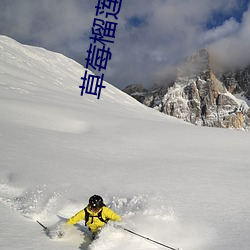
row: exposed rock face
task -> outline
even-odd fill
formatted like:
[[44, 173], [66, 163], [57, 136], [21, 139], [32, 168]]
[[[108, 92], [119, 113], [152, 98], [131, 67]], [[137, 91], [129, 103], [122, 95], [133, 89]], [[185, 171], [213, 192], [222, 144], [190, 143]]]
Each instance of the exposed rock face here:
[[232, 128], [241, 129], [246, 129], [250, 127], [250, 110], [246, 102], [238, 99], [232, 94], [244, 91], [245, 97], [249, 96], [249, 73], [250, 69], [243, 71], [225, 73], [220, 75], [220, 81], [210, 68], [209, 54], [207, 50], [201, 50], [196, 54], [188, 58], [178, 70], [177, 77], [175, 81], [171, 87], [154, 88], [149, 91], [140, 92], [140, 101], [146, 105], [169, 115], [179, 118], [197, 125], [216, 127]]
[[229, 92], [234, 94], [241, 93], [249, 100], [250, 100], [250, 66], [249, 66], [244, 69], [231, 70], [222, 74], [218, 74], [218, 79], [224, 83]]
[[131, 95], [135, 93], [142, 93], [147, 91], [148, 90], [144, 89], [143, 85], [139, 84], [130, 84], [132, 85], [128, 85], [123, 91], [128, 94]]
[[129, 85], [123, 89], [124, 92], [132, 96], [137, 100], [138, 100], [138, 101], [143, 103], [144, 99], [145, 99], [144, 95], [145, 95], [147, 91], [143, 86], [144, 85], [138, 84], [132, 84], [130, 85]]

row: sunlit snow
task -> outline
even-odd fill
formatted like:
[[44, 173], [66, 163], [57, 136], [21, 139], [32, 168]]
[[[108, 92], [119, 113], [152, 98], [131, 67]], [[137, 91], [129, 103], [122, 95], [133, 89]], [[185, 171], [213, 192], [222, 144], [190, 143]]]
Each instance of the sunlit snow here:
[[64, 221], [58, 217], [68, 218], [83, 208], [87, 204], [89, 196], [96, 194], [102, 195], [106, 204], [123, 217], [122, 226], [150, 238], [175, 248], [186, 250], [250, 250], [250, 163], [249, 149], [250, 137], [249, 132], [201, 127], [194, 126], [145, 107], [127, 95], [106, 82], [99, 101], [96, 96], [85, 94], [81, 97], [79, 86], [85, 70], [82, 66], [62, 55], [39, 48], [22, 45], [7, 37], [0, 35], [0, 201], [1, 221], [0, 248], [5, 250], [22, 249], [31, 249], [134, 250], [141, 249], [146, 250], [163, 249], [163, 247], [131, 234], [110, 224], [101, 233], [99, 238], [92, 243], [85, 234], [84, 222], [69, 229], [62, 239], [50, 239], [36, 221], [37, 219], [51, 228]]

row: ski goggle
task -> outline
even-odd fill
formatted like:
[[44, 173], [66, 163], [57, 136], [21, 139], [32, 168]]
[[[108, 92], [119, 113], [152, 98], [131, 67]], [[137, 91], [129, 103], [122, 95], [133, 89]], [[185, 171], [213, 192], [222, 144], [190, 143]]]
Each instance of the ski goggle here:
[[97, 206], [95, 205], [91, 205], [89, 206], [91, 210], [95, 212], [101, 209]]

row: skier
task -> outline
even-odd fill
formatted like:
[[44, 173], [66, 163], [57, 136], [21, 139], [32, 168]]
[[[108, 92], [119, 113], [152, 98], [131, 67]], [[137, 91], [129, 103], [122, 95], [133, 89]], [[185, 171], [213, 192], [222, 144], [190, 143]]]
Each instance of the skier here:
[[92, 233], [92, 238], [94, 239], [97, 235], [101, 228], [104, 227], [106, 223], [110, 220], [119, 222], [121, 221], [121, 217], [109, 208], [105, 206], [105, 205], [101, 196], [98, 195], [94, 195], [89, 198], [89, 203], [86, 207], [70, 218], [67, 222], [67, 224], [71, 225], [75, 224], [81, 220], [85, 220], [85, 224], [89, 229]]

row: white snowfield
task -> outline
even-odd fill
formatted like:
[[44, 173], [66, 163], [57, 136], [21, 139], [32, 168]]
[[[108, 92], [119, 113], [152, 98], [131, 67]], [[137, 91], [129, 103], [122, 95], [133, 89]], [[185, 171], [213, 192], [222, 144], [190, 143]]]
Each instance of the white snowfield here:
[[0, 36], [0, 210], [1, 214], [0, 233], [0, 249], [7, 250], [37, 249], [128, 250], [142, 250], [164, 249], [163, 247], [131, 234], [110, 224], [103, 229], [98, 239], [92, 243], [85, 234], [84, 222], [67, 229], [62, 239], [49, 239], [36, 219], [53, 229], [58, 222], [62, 224], [58, 216], [69, 218], [85, 206], [90, 196], [96, 194], [103, 196], [105, 203], [123, 217], [122, 226], [171, 247], [186, 250], [250, 250], [250, 244], [250, 136], [249, 132], [201, 127], [197, 127], [160, 113], [144, 106], [105, 81], [99, 101], [94, 95], [84, 94], [81, 98], [79, 86], [85, 71], [83, 67], [65, 56], [40, 48], [25, 46], [5, 36]]

